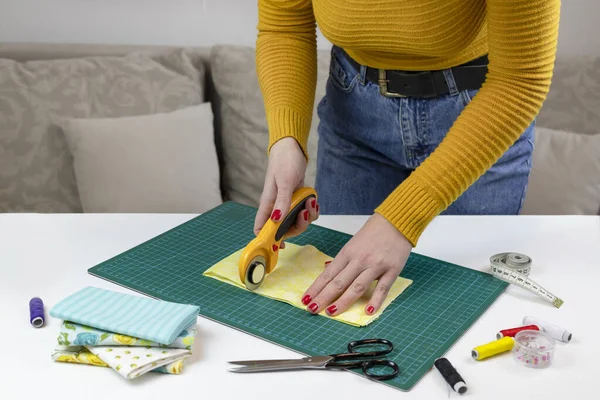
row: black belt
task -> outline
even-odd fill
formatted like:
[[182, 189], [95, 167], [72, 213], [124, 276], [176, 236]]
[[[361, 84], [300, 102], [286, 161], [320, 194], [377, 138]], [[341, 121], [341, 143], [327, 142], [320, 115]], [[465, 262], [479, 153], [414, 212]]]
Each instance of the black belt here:
[[[366, 79], [378, 85], [380, 89], [381, 94], [387, 97], [400, 97], [433, 98], [451, 93], [442, 70], [412, 72], [414, 71], [384, 70], [366, 67]], [[486, 55], [479, 58], [458, 66], [450, 68], [453, 73], [457, 91], [480, 89], [485, 80], [487, 72], [488, 57]], [[360, 72], [361, 65], [345, 53], [349, 62]]]

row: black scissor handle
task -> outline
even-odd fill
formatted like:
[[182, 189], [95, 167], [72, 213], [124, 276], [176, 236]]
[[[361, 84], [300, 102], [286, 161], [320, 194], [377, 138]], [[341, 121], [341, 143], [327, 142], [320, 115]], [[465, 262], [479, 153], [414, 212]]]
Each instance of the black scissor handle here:
[[[392, 343], [385, 339], [364, 339], [362, 340], [354, 341], [348, 344], [348, 353], [332, 355], [333, 359], [327, 366], [329, 368], [341, 368], [346, 369], [361, 368], [369, 378], [377, 380], [387, 380], [395, 378], [399, 372], [399, 368], [397, 364], [389, 360], [378, 359], [364, 360], [370, 358], [382, 356], [389, 354], [394, 348]], [[392, 368], [393, 372], [386, 374], [376, 374], [369, 371], [378, 366], [386, 366]], [[368, 345], [383, 345], [385, 349], [374, 351], [366, 351], [360, 352], [359, 347]]]
[[[363, 372], [370, 378], [376, 380], [389, 380], [394, 378], [398, 375], [399, 371], [399, 367], [395, 362], [388, 360], [371, 360], [363, 362], [362, 367]], [[380, 365], [392, 368], [394, 370], [387, 374], [376, 374], [369, 371], [372, 368]]]
[[[354, 356], [359, 355], [363, 357], [377, 357], [381, 356], [386, 355], [393, 351], [394, 348], [393, 343], [385, 339], [362, 339], [364, 340], [353, 341], [348, 344], [348, 352]], [[376, 344], [382, 345], [386, 347], [385, 349], [381, 350], [366, 352], [356, 351], [362, 346], [371, 345]]]
[[[348, 353], [336, 354], [331, 355], [334, 359], [334, 361], [340, 361], [352, 359], [365, 359], [382, 356], [389, 354], [394, 349], [393, 344], [389, 341], [385, 339], [362, 339], [364, 340], [353, 341], [348, 344]], [[362, 351], [358, 350], [359, 347], [373, 344], [377, 344], [385, 346], [386, 348], [382, 350], [372, 351]]]

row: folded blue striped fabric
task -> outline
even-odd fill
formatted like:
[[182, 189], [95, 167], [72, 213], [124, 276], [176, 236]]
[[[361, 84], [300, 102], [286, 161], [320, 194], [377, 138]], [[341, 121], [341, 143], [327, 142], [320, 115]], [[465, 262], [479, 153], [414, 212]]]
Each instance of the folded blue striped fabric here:
[[50, 316], [107, 331], [157, 342], [161, 344], [168, 345], [173, 342], [182, 331], [196, 321], [199, 309], [195, 306], [163, 301], [111, 291], [93, 287], [87, 287], [62, 300], [50, 310]]

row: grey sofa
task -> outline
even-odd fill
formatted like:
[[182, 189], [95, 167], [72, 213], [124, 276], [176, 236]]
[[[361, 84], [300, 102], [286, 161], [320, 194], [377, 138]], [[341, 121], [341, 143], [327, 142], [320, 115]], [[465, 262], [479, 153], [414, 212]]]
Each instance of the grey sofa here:
[[[210, 102], [214, 117], [212, 130], [208, 133], [214, 141], [218, 162], [219, 200], [233, 200], [257, 206], [266, 168], [267, 127], [254, 64], [254, 50], [246, 47], [222, 45], [211, 48], [175, 48], [171, 47], [83, 45], [74, 44], [0, 43], [0, 212], [100, 212], [81, 203], [82, 178], [74, 170], [74, 160], [57, 119], [115, 118], [161, 113]], [[551, 91], [537, 120], [537, 131], [532, 174], [523, 214], [600, 214], [600, 56], [571, 59], [558, 59]], [[310, 160], [306, 180], [307, 185], [314, 184], [318, 117], [314, 113], [309, 144]], [[328, 50], [319, 51], [319, 69], [316, 102], [322, 97], [328, 73]], [[203, 212], [206, 208], [199, 203], [198, 207], [185, 208], [174, 206], [168, 212]], [[120, 211], [109, 207], [102, 212]]]

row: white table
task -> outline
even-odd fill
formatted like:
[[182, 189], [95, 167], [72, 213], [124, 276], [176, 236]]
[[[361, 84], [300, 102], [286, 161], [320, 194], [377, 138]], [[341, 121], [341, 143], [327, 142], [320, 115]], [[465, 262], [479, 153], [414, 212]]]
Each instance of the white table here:
[[[49, 355], [55, 344], [59, 322], [47, 316], [47, 325], [37, 330], [29, 325], [28, 300], [38, 295], [45, 301], [46, 311], [64, 297], [88, 285], [121, 291], [128, 291], [87, 274], [88, 268], [187, 220], [194, 215], [62, 215], [2, 214], [0, 218], [0, 287], [2, 356], [0, 363], [0, 398], [75, 399], [167, 399], [248, 398], [285, 400], [383, 398], [437, 399], [461, 396], [451, 391], [436, 370], [431, 371], [408, 394], [349, 373], [334, 371], [306, 371], [242, 375], [227, 372], [227, 360], [296, 357], [295, 353], [203, 318], [198, 319], [199, 333], [194, 355], [180, 376], [149, 374], [128, 382], [110, 369], [52, 362]], [[497, 252], [512, 251], [525, 253], [534, 259], [533, 278], [566, 301], [560, 310], [518, 288], [510, 287], [501, 297], [446, 354], [466, 380], [469, 390], [465, 397], [483, 399], [591, 399], [597, 396], [600, 353], [597, 291], [600, 287], [600, 217], [522, 217], [440, 217], [435, 220], [420, 241], [417, 252], [475, 269], [488, 271], [488, 258]], [[549, 369], [536, 370], [518, 366], [509, 354], [479, 362], [473, 361], [469, 354], [473, 347], [491, 341], [499, 329], [519, 326], [523, 315], [533, 315], [569, 329], [574, 335], [570, 344], [558, 343], [554, 364]], [[356, 232], [364, 221], [364, 217], [321, 217], [319, 224], [350, 233]]]

